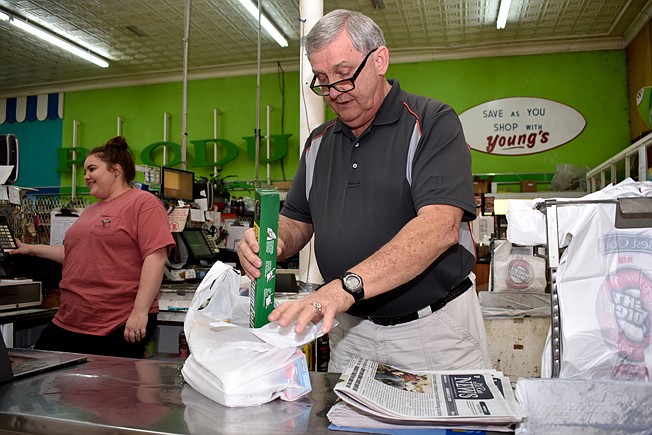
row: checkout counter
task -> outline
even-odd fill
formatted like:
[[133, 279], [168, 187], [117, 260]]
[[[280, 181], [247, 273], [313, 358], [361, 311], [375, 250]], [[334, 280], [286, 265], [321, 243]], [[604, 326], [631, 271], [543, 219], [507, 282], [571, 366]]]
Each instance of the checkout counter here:
[[212, 401], [182, 382], [180, 364], [148, 359], [140, 360], [89, 355], [86, 362], [11, 382], [0, 386], [0, 434], [86, 434], [221, 434], [225, 435], [260, 434], [330, 434], [326, 413], [337, 397], [332, 389], [340, 375], [332, 373], [311, 372], [312, 392], [306, 397], [295, 402], [276, 400], [257, 407], [229, 408]]

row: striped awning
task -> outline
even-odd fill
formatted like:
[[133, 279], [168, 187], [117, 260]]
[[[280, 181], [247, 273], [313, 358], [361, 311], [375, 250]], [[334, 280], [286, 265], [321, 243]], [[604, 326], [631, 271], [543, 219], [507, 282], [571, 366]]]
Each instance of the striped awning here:
[[7, 123], [11, 124], [17, 122], [21, 123], [25, 121], [37, 121], [63, 119], [63, 93], [52, 93], [48, 94], [8, 98], [0, 98], [0, 125]]

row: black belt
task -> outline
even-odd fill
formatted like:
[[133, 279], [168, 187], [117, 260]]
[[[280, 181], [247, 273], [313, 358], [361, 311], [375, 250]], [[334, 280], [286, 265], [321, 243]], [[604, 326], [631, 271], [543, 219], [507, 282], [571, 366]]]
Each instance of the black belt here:
[[[432, 313], [444, 307], [448, 303], [467, 291], [472, 286], [472, 282], [468, 276], [462, 282], [448, 292], [447, 296], [429, 305]], [[421, 317], [418, 311], [403, 315], [389, 318], [368, 317], [369, 320], [376, 324], [384, 326], [389, 326], [401, 324], [416, 320]]]

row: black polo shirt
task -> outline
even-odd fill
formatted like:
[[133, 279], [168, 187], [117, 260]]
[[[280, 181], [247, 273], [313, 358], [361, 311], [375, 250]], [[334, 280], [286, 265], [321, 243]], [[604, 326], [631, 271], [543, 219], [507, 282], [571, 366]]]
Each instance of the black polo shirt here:
[[[357, 138], [339, 119], [325, 123], [313, 131], [308, 139], [295, 177], [281, 213], [288, 218], [312, 224], [315, 232], [315, 253], [322, 276], [329, 282], [368, 257], [389, 241], [414, 217], [420, 207], [432, 204], [452, 205], [464, 210], [464, 221], [474, 220], [475, 214], [470, 152], [465, 140], [460, 121], [451, 107], [435, 100], [407, 93], [400, 89], [398, 82], [390, 80], [392, 87], [370, 127]], [[392, 317], [416, 311], [442, 298], [471, 272], [475, 260], [472, 246], [458, 245], [452, 247], [412, 281], [386, 293], [364, 301], [348, 310], [350, 314], [360, 316]]]

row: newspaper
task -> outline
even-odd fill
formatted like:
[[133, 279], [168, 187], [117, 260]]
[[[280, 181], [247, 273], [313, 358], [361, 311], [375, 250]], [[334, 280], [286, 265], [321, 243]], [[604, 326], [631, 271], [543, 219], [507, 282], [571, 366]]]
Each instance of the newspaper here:
[[508, 377], [496, 370], [465, 370], [426, 372], [410, 372], [376, 362], [355, 357], [351, 361], [334, 388], [335, 392], [342, 401], [331, 408], [328, 414], [330, 421], [337, 426], [385, 428], [394, 427], [410, 428], [421, 427], [444, 427], [462, 429], [480, 429], [496, 431], [513, 430], [513, 426], [524, 418], [525, 414], [516, 400]]

